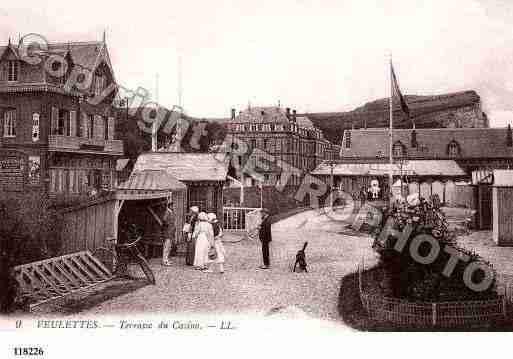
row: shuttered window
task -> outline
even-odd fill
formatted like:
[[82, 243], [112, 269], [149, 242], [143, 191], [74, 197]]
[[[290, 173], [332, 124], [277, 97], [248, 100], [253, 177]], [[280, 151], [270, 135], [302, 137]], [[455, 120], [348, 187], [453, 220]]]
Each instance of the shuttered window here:
[[13, 82], [18, 81], [19, 69], [19, 62], [17, 61], [8, 61], [8, 81]]
[[16, 110], [12, 109], [5, 111], [4, 116], [4, 137], [15, 137], [16, 135]]

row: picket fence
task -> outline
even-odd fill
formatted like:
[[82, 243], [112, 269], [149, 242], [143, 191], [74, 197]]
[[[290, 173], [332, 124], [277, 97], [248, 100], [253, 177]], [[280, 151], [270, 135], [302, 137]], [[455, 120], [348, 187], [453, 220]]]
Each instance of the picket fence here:
[[425, 328], [439, 327], [445, 328], [457, 327], [462, 328], [485, 327], [504, 319], [507, 314], [507, 304], [513, 292], [513, 281], [504, 282], [498, 276], [498, 289], [504, 292], [496, 299], [477, 301], [428, 302], [411, 302], [400, 299], [387, 297], [367, 292], [363, 282], [363, 266], [357, 265], [360, 297], [364, 308], [370, 317], [378, 321], [384, 321], [410, 327]]

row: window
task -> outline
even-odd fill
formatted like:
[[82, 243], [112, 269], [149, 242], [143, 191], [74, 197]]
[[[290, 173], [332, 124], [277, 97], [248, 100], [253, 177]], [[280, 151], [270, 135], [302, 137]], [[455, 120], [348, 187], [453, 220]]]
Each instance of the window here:
[[89, 124], [88, 129], [88, 138], [93, 138], [94, 136], [94, 115], [88, 115], [88, 120]]
[[206, 193], [206, 187], [193, 187], [189, 188], [189, 207], [194, 206], [198, 206], [200, 210], [200, 211], [204, 211], [208, 210], [207, 206]]
[[252, 148], [256, 148], [256, 141], [255, 139], [251, 139], [250, 142], [251, 149]]
[[7, 110], [4, 114], [4, 137], [15, 137], [16, 135], [16, 110], [12, 109], [13, 110]]
[[347, 148], [351, 148], [351, 131], [345, 131], [344, 134], [344, 147]]
[[88, 136], [87, 129], [87, 125], [88, 119], [86, 115], [81, 115], [83, 116], [80, 116], [78, 136], [86, 138]]
[[399, 157], [404, 157], [405, 153], [404, 152], [404, 148], [401, 142], [396, 142], [393, 146], [392, 150], [393, 156], [394, 157], [401, 158]]
[[18, 61], [8, 61], [8, 81], [12, 82], [17, 81], [18, 81], [19, 65]]
[[34, 113], [33, 115], [32, 122], [32, 140], [35, 142], [39, 140], [39, 132], [40, 120], [40, 116], [38, 113]]
[[108, 118], [106, 117], [101, 117], [103, 118], [104, 132], [104, 139], [107, 140], [109, 139], [109, 131]]
[[94, 92], [95, 96], [99, 96], [101, 95], [103, 90], [105, 87], [106, 77], [100, 74], [95, 76], [94, 87]]
[[263, 149], [267, 149], [269, 142], [267, 139], [264, 139], [263, 142]]
[[102, 177], [102, 188], [108, 190], [106, 189], [110, 189], [111, 185], [111, 175], [109, 171], [104, 171]]
[[70, 136], [70, 129], [71, 131], [70, 120], [69, 111], [68, 111], [64, 109], [59, 109], [59, 112], [57, 124], [57, 134], [59, 135], [63, 135]]
[[449, 156], [452, 157], [457, 157], [459, 154], [459, 145], [456, 141], [452, 140], [448, 145], [448, 149], [447, 151]]

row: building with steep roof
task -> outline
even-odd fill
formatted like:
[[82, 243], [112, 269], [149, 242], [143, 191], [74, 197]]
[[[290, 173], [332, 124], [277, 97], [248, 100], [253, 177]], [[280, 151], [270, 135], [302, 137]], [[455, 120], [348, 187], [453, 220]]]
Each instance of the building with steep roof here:
[[220, 161], [215, 154], [209, 153], [158, 152], [149, 152], [140, 155], [137, 160], [132, 173], [151, 170], [154, 171], [163, 171], [172, 176], [187, 186], [187, 207], [197, 206], [203, 211], [215, 212], [220, 219], [223, 215], [223, 194], [222, 190], [227, 179], [229, 165], [228, 161]]
[[[469, 173], [482, 168], [504, 168], [513, 167], [513, 152], [512, 129], [508, 128], [443, 128], [421, 129], [394, 129], [393, 134], [393, 157], [397, 159], [416, 160], [454, 160]], [[343, 137], [340, 156], [342, 162], [358, 163], [387, 162], [389, 158], [389, 132], [387, 128], [372, 129], [346, 130]]]
[[39, 190], [53, 197], [74, 199], [99, 190], [113, 188], [116, 183], [116, 159], [123, 154], [123, 143], [114, 138], [116, 115], [112, 105], [117, 89], [114, 73], [105, 39], [101, 41], [51, 43], [43, 44], [27, 52], [22, 38], [18, 44], [9, 42], [7, 46], [0, 47], [0, 164], [0, 192], [21, 192], [27, 190]]
[[[324, 160], [334, 160], [338, 157], [339, 147], [326, 139], [321, 130], [314, 126], [312, 122], [305, 116], [298, 116], [295, 110], [291, 111], [288, 107], [284, 109], [278, 106], [254, 107], [249, 107], [236, 115], [235, 109], [232, 109], [231, 120], [225, 123], [229, 133], [246, 142], [250, 149], [259, 149], [307, 173], [311, 171]], [[271, 169], [264, 172], [265, 184], [274, 184], [281, 174], [281, 168], [271, 165]], [[255, 185], [255, 181], [246, 176], [243, 180], [246, 185]], [[300, 179], [293, 176], [290, 185], [299, 185]]]
[[388, 128], [345, 130], [342, 142], [339, 163], [333, 166], [323, 163], [312, 173], [328, 180], [333, 176], [335, 185], [351, 194], [367, 187], [374, 178], [379, 182], [384, 196], [389, 192], [388, 173], [392, 168], [394, 181], [405, 179], [409, 184], [409, 190], [417, 192], [425, 197], [436, 193], [443, 201], [453, 204], [471, 203], [471, 198], [461, 200], [456, 193], [461, 192], [455, 184], [463, 181], [469, 184], [473, 177], [484, 177], [493, 169], [506, 169], [513, 168], [513, 142], [511, 127], [506, 128], [443, 128], [421, 129], [394, 129], [392, 139], [392, 156], [395, 164], [389, 166], [389, 133]]

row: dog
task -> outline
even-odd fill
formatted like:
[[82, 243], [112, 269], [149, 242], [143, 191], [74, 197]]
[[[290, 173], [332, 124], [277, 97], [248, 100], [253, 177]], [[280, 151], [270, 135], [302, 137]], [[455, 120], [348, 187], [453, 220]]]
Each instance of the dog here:
[[308, 242], [305, 242], [302, 249], [297, 252], [295, 261], [293, 269], [293, 272], [296, 272], [296, 267], [299, 266], [299, 270], [301, 271], [308, 272], [307, 267], [306, 257], [305, 250], [307, 246]]

